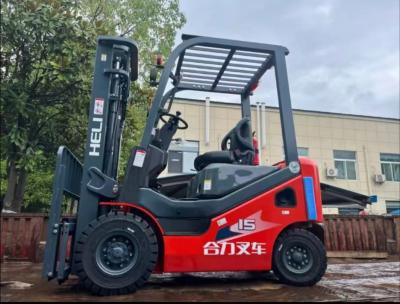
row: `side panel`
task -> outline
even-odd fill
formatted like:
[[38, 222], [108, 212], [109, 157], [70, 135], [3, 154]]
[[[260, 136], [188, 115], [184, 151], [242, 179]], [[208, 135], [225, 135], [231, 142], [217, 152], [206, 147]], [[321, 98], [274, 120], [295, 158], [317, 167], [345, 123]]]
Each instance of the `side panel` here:
[[[272, 189], [225, 213], [212, 219], [209, 231], [199, 236], [164, 236], [164, 272], [227, 271], [271, 270], [272, 266], [272, 255], [275, 242], [280, 233], [288, 226], [295, 223], [311, 221], [308, 216], [306, 198], [306, 194], [304, 190], [304, 180], [310, 177], [314, 184], [315, 220], [312, 222], [323, 222], [318, 170], [313, 161], [301, 157], [301, 175]], [[276, 194], [289, 187], [295, 192], [296, 205], [292, 207], [280, 207], [276, 205]]]
[[[301, 158], [301, 175], [283, 183], [268, 191], [212, 219], [209, 229], [203, 234], [194, 236], [172, 235], [166, 235], [162, 225], [162, 217], [158, 218], [151, 212], [145, 208], [132, 203], [112, 202], [103, 202], [99, 204], [119, 207], [127, 211], [137, 209], [147, 214], [155, 223], [163, 239], [164, 259], [160, 266], [160, 272], [233, 271], [270, 270], [272, 266], [272, 255], [275, 242], [280, 233], [287, 227], [295, 223], [316, 222], [322, 222], [321, 194], [319, 185], [318, 170], [314, 162], [305, 158]], [[289, 188], [293, 190], [296, 204], [284, 207], [276, 205], [276, 195], [282, 191]], [[311, 220], [308, 213], [306, 195], [303, 182], [308, 179], [312, 180], [314, 192], [307, 194], [313, 196], [315, 220]]]
[[[307, 213], [304, 196], [302, 175], [279, 186], [213, 219], [210, 228], [205, 234], [198, 236], [164, 236], [165, 253], [164, 272], [213, 271], [258, 270], [266, 270], [271, 269], [273, 246], [278, 235], [284, 228], [293, 223], [307, 221]], [[276, 207], [275, 202], [275, 194], [288, 187], [292, 188], [295, 192], [297, 202], [296, 207], [289, 208]]]

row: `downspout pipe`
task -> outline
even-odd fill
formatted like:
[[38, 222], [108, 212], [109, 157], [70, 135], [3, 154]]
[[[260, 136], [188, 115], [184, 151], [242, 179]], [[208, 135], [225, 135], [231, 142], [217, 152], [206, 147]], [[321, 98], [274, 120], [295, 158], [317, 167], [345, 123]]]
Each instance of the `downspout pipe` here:
[[205, 102], [205, 140], [205, 145], [207, 145], [208, 147], [210, 140], [210, 97], [206, 97]]

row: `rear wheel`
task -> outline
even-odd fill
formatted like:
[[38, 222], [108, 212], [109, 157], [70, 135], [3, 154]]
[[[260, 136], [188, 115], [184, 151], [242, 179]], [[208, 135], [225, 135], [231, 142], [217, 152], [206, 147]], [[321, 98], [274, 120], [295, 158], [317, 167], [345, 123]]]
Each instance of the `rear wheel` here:
[[323, 244], [319, 238], [309, 231], [302, 229], [292, 229], [285, 232], [277, 239], [273, 256], [273, 270], [275, 274], [282, 282], [293, 285], [300, 286], [310, 286], [315, 284], [321, 279], [325, 272], [327, 267], [327, 262], [326, 251]]
[[75, 269], [81, 281], [85, 287], [95, 294], [102, 295], [124, 294], [135, 291], [145, 283], [154, 269], [157, 260], [158, 252], [157, 238], [153, 229], [149, 223], [141, 217], [130, 214], [118, 213], [111, 213], [100, 217], [89, 225], [87, 230], [82, 233], [81, 237], [77, 243], [75, 253]]

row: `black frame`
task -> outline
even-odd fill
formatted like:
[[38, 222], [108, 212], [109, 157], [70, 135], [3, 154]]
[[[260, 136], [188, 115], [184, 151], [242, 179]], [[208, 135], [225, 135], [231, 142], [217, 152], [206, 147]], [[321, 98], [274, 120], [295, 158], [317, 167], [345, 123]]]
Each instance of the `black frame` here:
[[[140, 146], [133, 150], [127, 167], [124, 184], [117, 200], [138, 205], [153, 213], [161, 224], [166, 234], [182, 235], [187, 234], [197, 234], [206, 229], [210, 219], [246, 201], [251, 198], [299, 175], [298, 156], [286, 67], [285, 56], [290, 52], [282, 46], [215, 38], [183, 35], [183, 42], [174, 49], [165, 65], [153, 100]], [[153, 139], [160, 117], [166, 111], [165, 106], [169, 100], [168, 111], [176, 93], [186, 90], [234, 94], [240, 95], [242, 116], [251, 119], [250, 97], [253, 88], [268, 69], [274, 67], [278, 93], [281, 123], [285, 155], [285, 160], [287, 167], [267, 176], [262, 179], [221, 198], [202, 200], [190, 199], [180, 200], [161, 195], [149, 186], [149, 173], [153, 172], [163, 157], [161, 152], [151, 143]], [[246, 77], [246, 82], [235, 90], [229, 87], [218, 86], [225, 78], [227, 72], [231, 76], [235, 72], [235, 80], [250, 73], [238, 67], [248, 68], [248, 64], [256, 64], [251, 75]], [[193, 67], [192, 62], [198, 64], [197, 70], [202, 71], [193, 76], [189, 86], [182, 73], [187, 67]], [[139, 168], [132, 165], [137, 149], [143, 150], [147, 152], [143, 167]], [[194, 216], [202, 225], [187, 225], [187, 218], [194, 220]], [[166, 92], [166, 87], [171, 77], [173, 88]], [[220, 60], [218, 65], [203, 59]], [[236, 57], [237, 53], [247, 58]], [[200, 78], [204, 74], [208, 78]], [[243, 67], [243, 60], [247, 61]], [[191, 75], [196, 74], [189, 70]]]
[[[251, 117], [250, 101], [249, 97], [252, 93], [252, 88], [257, 85], [259, 80], [269, 68], [274, 67], [278, 94], [282, 132], [285, 154], [285, 161], [288, 166], [290, 162], [298, 162], [298, 156], [287, 73], [285, 57], [289, 52], [287, 48], [277, 45], [265, 44], [190, 35], [182, 35], [183, 42], [174, 49], [164, 67], [147, 121], [140, 147], [147, 149], [151, 141], [153, 128], [157, 127], [160, 111], [168, 100], [172, 100], [177, 92], [185, 90], [191, 90], [241, 95], [241, 101], [242, 117]], [[173, 78], [174, 88], [164, 94], [169, 78]], [[228, 78], [234, 80], [230, 86], [224, 86]], [[172, 72], [177, 60], [177, 64], [174, 73]], [[244, 84], [239, 86], [235, 85], [234, 82]], [[183, 73], [188, 73], [194, 77], [187, 76]], [[245, 82], [237, 82], [244, 78]]]

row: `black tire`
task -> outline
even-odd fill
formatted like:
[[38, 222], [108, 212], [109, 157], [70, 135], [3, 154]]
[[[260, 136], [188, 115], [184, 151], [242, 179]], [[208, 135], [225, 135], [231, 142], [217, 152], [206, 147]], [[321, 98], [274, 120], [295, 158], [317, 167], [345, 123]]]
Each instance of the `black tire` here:
[[87, 229], [82, 233], [78, 242], [74, 254], [74, 268], [82, 284], [95, 295], [113, 295], [124, 294], [134, 292], [145, 283], [154, 269], [158, 256], [158, 249], [157, 238], [151, 225], [144, 219], [136, 215], [113, 212], [102, 216], [90, 223]]
[[296, 228], [283, 232], [278, 238], [274, 247], [273, 260], [273, 270], [278, 279], [284, 283], [297, 286], [311, 286], [317, 283], [325, 273], [327, 266], [327, 259], [325, 247], [319, 238], [312, 233], [306, 230]]

